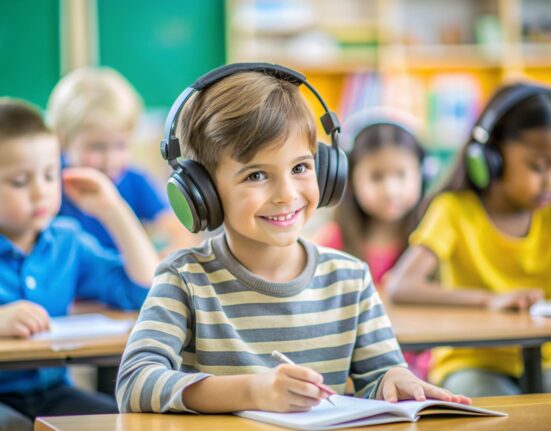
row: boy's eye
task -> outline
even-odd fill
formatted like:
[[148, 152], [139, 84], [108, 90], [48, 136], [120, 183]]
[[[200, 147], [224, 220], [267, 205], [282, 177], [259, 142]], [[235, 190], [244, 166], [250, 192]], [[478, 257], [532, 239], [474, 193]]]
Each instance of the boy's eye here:
[[373, 172], [370, 177], [371, 177], [371, 180], [375, 182], [379, 182], [383, 180], [384, 175], [380, 172]]
[[246, 181], [252, 182], [256, 182], [264, 180], [266, 178], [266, 174], [264, 172], [260, 171], [257, 171], [250, 174], [246, 177]]
[[306, 172], [308, 168], [308, 167], [305, 163], [301, 163], [293, 167], [293, 170], [292, 170], [294, 174], [301, 174]]
[[544, 173], [547, 169], [547, 164], [543, 161], [537, 161], [536, 162], [532, 162], [529, 166], [532, 171], [539, 173]]
[[47, 181], [53, 181], [57, 179], [59, 175], [59, 171], [56, 169], [51, 169], [53, 170], [48, 170], [45, 175]]
[[13, 177], [10, 181], [10, 183], [15, 187], [23, 187], [27, 185], [29, 181], [29, 177], [26, 175], [19, 175], [15, 177]]

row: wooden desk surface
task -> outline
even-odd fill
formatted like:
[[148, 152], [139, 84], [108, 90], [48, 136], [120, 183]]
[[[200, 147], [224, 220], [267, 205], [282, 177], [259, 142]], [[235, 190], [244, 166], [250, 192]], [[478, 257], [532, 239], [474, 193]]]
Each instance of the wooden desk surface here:
[[385, 307], [393, 326], [397, 339], [403, 347], [410, 348], [419, 346], [430, 347], [448, 345], [506, 344], [537, 345], [545, 341], [551, 341], [551, 318], [529, 316], [529, 312], [511, 312], [493, 311], [480, 308], [438, 306], [416, 305], [397, 305], [384, 298]]
[[[34, 431], [95, 431], [99, 430], [134, 431], [198, 431], [223, 429], [228, 431], [271, 430], [282, 430], [286, 429], [229, 415], [210, 415], [206, 416], [155, 414], [122, 414], [118, 415], [107, 415], [37, 418]], [[358, 428], [345, 428], [351, 430], [418, 431], [456, 431], [485, 430], [516, 431], [520, 430], [541, 431], [550, 430], [551, 414], [551, 394], [538, 394], [507, 397], [497, 397], [479, 398], [474, 400], [474, 405], [508, 413], [508, 417], [462, 418], [458, 417], [448, 418], [424, 418], [415, 423], [400, 423]]]

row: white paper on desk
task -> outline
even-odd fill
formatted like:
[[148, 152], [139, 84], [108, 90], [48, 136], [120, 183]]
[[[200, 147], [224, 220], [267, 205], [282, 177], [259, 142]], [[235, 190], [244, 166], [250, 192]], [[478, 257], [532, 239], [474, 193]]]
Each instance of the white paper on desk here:
[[542, 300], [533, 304], [530, 309], [530, 314], [533, 316], [547, 317], [551, 317], [551, 301], [547, 300]]
[[133, 320], [118, 320], [110, 318], [98, 313], [87, 314], [74, 315], [52, 318], [50, 321], [50, 330], [34, 335], [31, 339], [38, 340], [53, 340], [51, 341], [73, 339], [90, 338], [114, 335], [121, 335], [127, 332], [133, 325]]

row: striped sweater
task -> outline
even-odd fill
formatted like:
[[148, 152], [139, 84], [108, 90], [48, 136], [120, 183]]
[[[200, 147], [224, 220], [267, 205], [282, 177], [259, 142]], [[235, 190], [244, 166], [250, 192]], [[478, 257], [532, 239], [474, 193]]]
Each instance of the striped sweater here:
[[271, 282], [256, 276], [241, 265], [230, 252], [224, 235], [220, 235], [193, 249], [182, 250], [171, 255], [159, 267], [153, 284], [124, 352], [117, 381], [117, 400], [121, 412], [190, 412], [183, 403], [182, 392], [188, 386], [208, 376], [262, 373], [277, 365], [270, 352], [277, 349], [296, 363], [313, 369], [323, 375], [324, 383], [343, 394], [348, 375], [353, 379], [356, 397], [373, 397], [383, 375], [389, 368], [406, 365], [379, 297], [373, 285], [367, 266], [349, 255], [300, 240], [307, 253], [307, 266], [295, 280], [283, 283]]

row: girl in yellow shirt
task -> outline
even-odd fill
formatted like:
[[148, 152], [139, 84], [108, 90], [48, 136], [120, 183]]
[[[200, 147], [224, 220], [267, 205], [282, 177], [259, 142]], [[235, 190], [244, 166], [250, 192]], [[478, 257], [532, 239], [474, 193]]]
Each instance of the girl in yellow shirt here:
[[[410, 237], [410, 246], [397, 263], [388, 281], [389, 294], [395, 301], [485, 307], [497, 310], [511, 309], [526, 310], [535, 302], [544, 298], [551, 299], [551, 150], [551, 89], [527, 84], [517, 84], [502, 88], [492, 98], [482, 113], [447, 182], [431, 202], [421, 223]], [[519, 348], [468, 349], [464, 348], [435, 348], [430, 378], [447, 389], [470, 396], [510, 395], [520, 392], [519, 379], [523, 371]], [[546, 391], [551, 391], [551, 345], [545, 345], [542, 352]], [[433, 280], [438, 269], [438, 281]]]

